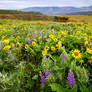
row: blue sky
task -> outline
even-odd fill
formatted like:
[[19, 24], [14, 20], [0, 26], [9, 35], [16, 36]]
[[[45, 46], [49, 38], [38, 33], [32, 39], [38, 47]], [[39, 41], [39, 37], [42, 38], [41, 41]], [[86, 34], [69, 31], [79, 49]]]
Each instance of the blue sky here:
[[0, 9], [21, 9], [29, 7], [33, 7], [37, 6], [39, 7], [42, 6], [40, 7], [46, 6], [50, 6], [48, 7], [53, 6], [57, 6], [61, 7], [68, 6], [73, 6], [77, 7], [88, 6], [92, 5], [92, 0], [0, 0]]

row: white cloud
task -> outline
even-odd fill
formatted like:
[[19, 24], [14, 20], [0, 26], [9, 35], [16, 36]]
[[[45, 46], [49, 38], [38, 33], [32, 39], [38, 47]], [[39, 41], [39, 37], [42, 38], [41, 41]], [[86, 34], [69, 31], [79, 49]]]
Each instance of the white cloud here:
[[38, 6], [62, 6], [60, 7], [67, 6], [73, 6], [77, 7], [86, 6], [92, 5], [92, 0], [73, 0], [75, 1], [71, 0], [0, 0], [0, 9], [20, 9], [29, 7]]

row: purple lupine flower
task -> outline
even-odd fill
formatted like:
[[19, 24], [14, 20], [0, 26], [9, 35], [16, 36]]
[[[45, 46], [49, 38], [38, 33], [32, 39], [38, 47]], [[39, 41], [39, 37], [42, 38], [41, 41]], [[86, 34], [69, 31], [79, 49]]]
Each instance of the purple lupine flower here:
[[40, 32], [40, 36], [42, 36], [41, 31]]
[[0, 41], [0, 43], [0, 50], [2, 46], [1, 43]]
[[50, 71], [49, 73], [48, 68], [45, 74], [46, 77], [50, 75]]
[[54, 65], [56, 66], [56, 61], [54, 61]]
[[91, 44], [91, 51], [92, 49], [92, 42]]
[[30, 39], [28, 39], [28, 44], [30, 44]]
[[19, 46], [22, 47], [22, 44]]
[[46, 81], [44, 74], [41, 78], [40, 83], [41, 81], [41, 84], [45, 83]]
[[45, 39], [42, 35], [42, 39], [44, 40]]
[[63, 62], [65, 61], [66, 57], [64, 54], [64, 52], [62, 52], [62, 58], [61, 58]]
[[70, 70], [68, 74], [68, 83], [71, 87], [72, 86], [74, 85], [74, 81], [75, 81], [73, 72]]
[[35, 40], [33, 39], [32, 37], [31, 41]]
[[14, 56], [10, 56], [10, 60], [14, 60]]
[[32, 37], [34, 37], [34, 34], [32, 34]]
[[16, 29], [15, 32], [16, 33], [17, 33]]
[[39, 77], [42, 77], [42, 73], [41, 70], [39, 75], [41, 76]]
[[11, 47], [13, 48], [14, 49], [15, 49], [15, 45]]
[[48, 35], [46, 35], [46, 38], [48, 38]]
[[8, 52], [8, 55], [12, 54], [10, 53], [12, 52]]
[[41, 81], [40, 79], [41, 84], [45, 83], [46, 81], [45, 76], [41, 74], [43, 73], [40, 71], [40, 74], [39, 74], [41, 78]]

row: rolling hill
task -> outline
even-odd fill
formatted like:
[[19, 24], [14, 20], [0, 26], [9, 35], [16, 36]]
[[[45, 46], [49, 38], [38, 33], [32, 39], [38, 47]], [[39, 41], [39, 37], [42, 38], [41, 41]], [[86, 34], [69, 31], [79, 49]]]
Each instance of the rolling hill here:
[[86, 12], [84, 13], [92, 11], [92, 6], [87, 6], [89, 7], [79, 7], [81, 8], [73, 7], [31, 7], [23, 9], [20, 10], [23, 11], [27, 11], [27, 12], [31, 11], [38, 12], [42, 13], [46, 15], [50, 15], [53, 16], [51, 15], [55, 16], [66, 15], [70, 13], [73, 14], [71, 13], [76, 13], [77, 11], [77, 15], [79, 13], [80, 15], [80, 12]]
[[0, 10], [0, 19], [12, 19], [25, 20], [53, 20], [54, 17], [52, 16], [47, 16], [41, 13], [37, 12], [26, 12], [13, 10]]

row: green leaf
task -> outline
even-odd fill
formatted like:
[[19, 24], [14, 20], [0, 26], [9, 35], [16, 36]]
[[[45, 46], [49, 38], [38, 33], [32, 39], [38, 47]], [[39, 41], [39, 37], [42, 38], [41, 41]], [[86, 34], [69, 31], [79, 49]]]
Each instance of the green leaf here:
[[34, 75], [32, 78], [33, 80], [37, 80], [38, 79], [38, 75]]
[[52, 83], [51, 85], [50, 83], [50, 86], [53, 92], [54, 91], [59, 92], [63, 92], [61, 85], [56, 83]]
[[80, 85], [80, 88], [81, 92], [90, 92], [88, 88], [86, 86], [82, 85]]

